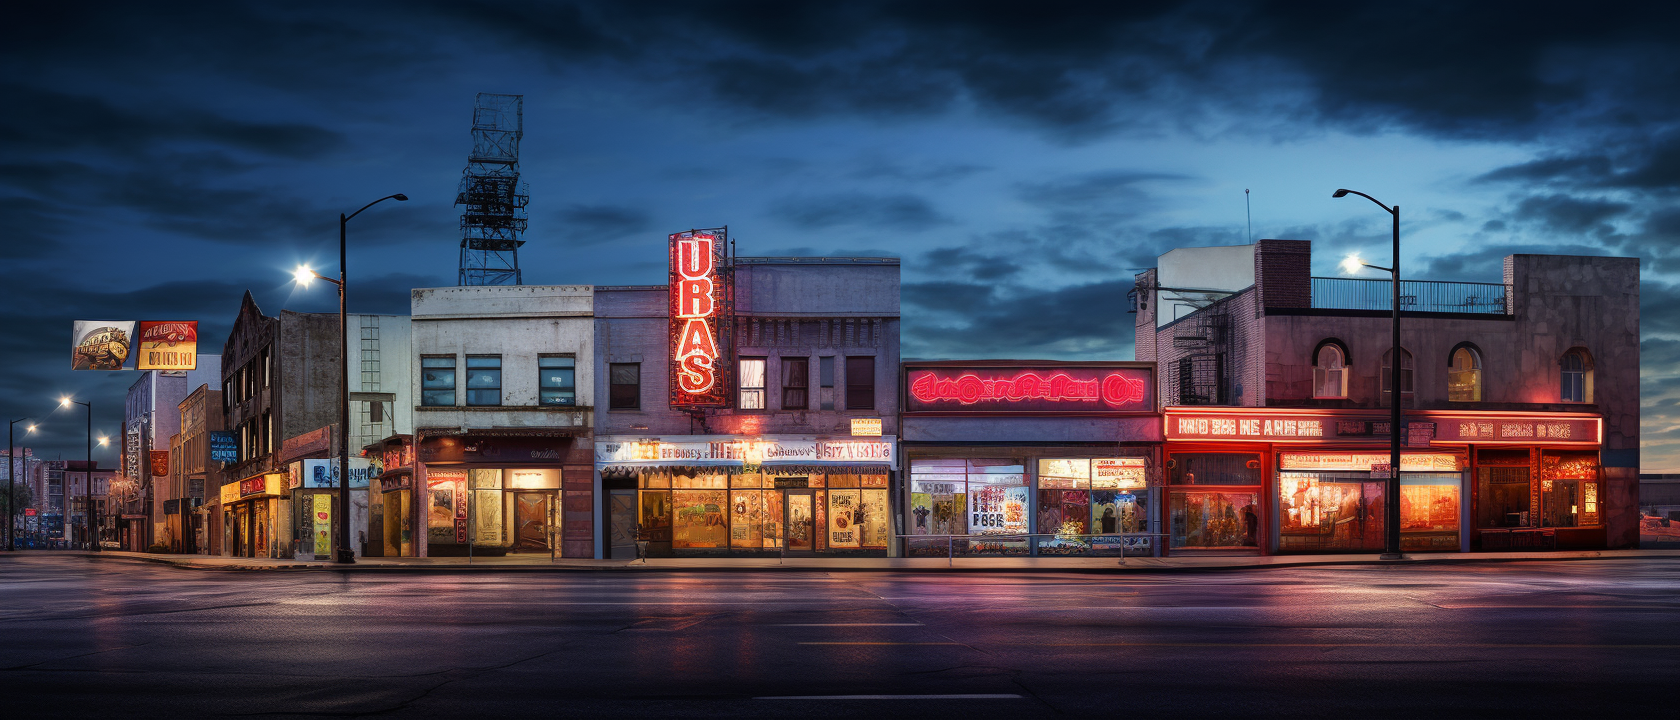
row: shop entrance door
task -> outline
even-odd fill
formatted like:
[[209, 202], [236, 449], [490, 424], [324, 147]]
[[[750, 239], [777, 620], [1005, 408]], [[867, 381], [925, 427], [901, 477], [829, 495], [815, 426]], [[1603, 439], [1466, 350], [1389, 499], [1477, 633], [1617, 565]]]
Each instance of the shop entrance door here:
[[785, 493], [785, 555], [814, 555], [814, 542], [816, 531], [814, 493], [809, 490], [790, 490]]
[[622, 558], [633, 559], [636, 554], [636, 511], [637, 491], [633, 489], [612, 489], [609, 495], [608, 526], [609, 536], [609, 558], [618, 559]]
[[515, 494], [515, 520], [517, 527], [514, 549], [526, 551], [545, 551], [549, 550], [548, 539], [548, 522], [550, 498], [547, 493], [533, 492], [524, 492]]

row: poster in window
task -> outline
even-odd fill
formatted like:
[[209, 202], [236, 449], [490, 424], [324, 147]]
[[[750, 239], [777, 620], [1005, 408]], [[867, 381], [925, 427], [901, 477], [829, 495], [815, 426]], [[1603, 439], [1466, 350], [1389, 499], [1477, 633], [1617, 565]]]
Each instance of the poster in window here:
[[318, 557], [328, 557], [331, 553], [331, 543], [330, 534], [332, 522], [331, 511], [331, 497], [323, 494], [313, 494], [305, 497], [314, 500], [309, 504], [313, 525], [313, 553]]
[[846, 549], [859, 547], [861, 538], [859, 525], [863, 518], [863, 512], [858, 492], [850, 491], [830, 490], [828, 494], [829, 509], [828, 514], [829, 547]]
[[862, 491], [863, 519], [860, 524], [861, 538], [860, 542], [863, 547], [886, 547], [890, 539], [888, 499], [887, 490], [866, 489]]
[[980, 485], [970, 489], [969, 525], [975, 534], [1024, 534], [1028, 532], [1028, 488], [1021, 486]]
[[478, 490], [473, 494], [476, 505], [473, 511], [475, 528], [474, 544], [498, 546], [503, 544], [502, 532], [503, 526], [503, 512], [502, 493], [498, 490]]
[[762, 515], [763, 497], [764, 492], [760, 490], [738, 490], [731, 493], [732, 506], [730, 516], [730, 547], [749, 549], [762, 548], [764, 527]]
[[911, 525], [910, 535], [924, 535], [931, 534], [932, 518], [932, 494], [923, 492], [912, 492], [911, 497], [910, 509]]
[[[433, 543], [458, 544], [465, 542], [465, 490], [467, 475], [465, 471], [432, 471], [427, 474], [428, 504], [428, 541]], [[457, 533], [457, 518], [461, 519], [461, 532]]]
[[727, 526], [727, 490], [703, 489], [699, 490], [673, 490], [674, 521], [673, 526], [673, 548], [727, 548], [728, 531]]

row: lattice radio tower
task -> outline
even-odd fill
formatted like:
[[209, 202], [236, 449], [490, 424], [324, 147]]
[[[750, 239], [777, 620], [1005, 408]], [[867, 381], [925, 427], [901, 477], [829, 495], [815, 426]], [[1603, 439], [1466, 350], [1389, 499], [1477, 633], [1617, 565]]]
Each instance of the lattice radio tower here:
[[522, 275], [518, 265], [518, 249], [524, 242], [519, 236], [527, 227], [528, 189], [520, 184], [518, 149], [522, 134], [522, 95], [479, 93], [476, 98], [472, 131], [473, 145], [459, 188], [455, 205], [463, 208], [460, 221], [461, 241], [458, 286], [522, 284]]

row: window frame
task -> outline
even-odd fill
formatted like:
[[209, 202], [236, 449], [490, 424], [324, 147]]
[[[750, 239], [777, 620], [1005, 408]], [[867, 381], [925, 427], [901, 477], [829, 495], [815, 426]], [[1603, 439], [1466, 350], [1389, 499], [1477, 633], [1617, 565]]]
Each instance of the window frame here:
[[[782, 385], [781, 408], [787, 410], [808, 410], [810, 403], [810, 361], [808, 357], [800, 356], [796, 357], [782, 357]], [[797, 397], [793, 402], [789, 399]]]
[[[1447, 371], [1447, 401], [1452, 402], [1482, 402], [1484, 395], [1484, 387], [1483, 362], [1479, 348], [1469, 342], [1457, 344], [1449, 353]], [[1465, 374], [1471, 375], [1469, 397], [1454, 397], [1455, 377]], [[1462, 351], [1470, 359], [1470, 368], [1458, 369], [1456, 363]]]
[[[464, 404], [470, 407], [496, 407], [502, 405], [503, 377], [502, 373], [503, 367], [502, 356], [498, 354], [469, 354], [464, 356], [464, 370], [466, 370]], [[474, 387], [474, 379], [473, 374], [475, 370], [482, 371], [494, 370], [495, 382], [494, 388], [486, 387]], [[474, 391], [485, 392], [493, 389], [495, 393], [495, 402], [474, 402]], [[476, 360], [482, 362], [493, 359], [496, 365], [492, 368], [486, 365], [475, 368], [472, 363]]]
[[[1340, 341], [1333, 339], [1325, 339], [1315, 348], [1313, 356], [1313, 374], [1312, 397], [1316, 399], [1346, 399], [1348, 395], [1349, 358], [1345, 347]], [[1330, 372], [1338, 373], [1336, 383], [1340, 393], [1332, 395], [1320, 394], [1321, 388], [1328, 384]], [[1326, 350], [1334, 351], [1340, 364], [1334, 368], [1326, 367], [1321, 361]]]
[[[421, 407], [458, 407], [461, 399], [460, 392], [459, 372], [460, 366], [458, 356], [452, 355], [424, 355], [420, 356]], [[428, 388], [426, 384], [427, 360], [449, 360], [449, 388]], [[449, 394], [449, 403], [429, 402], [429, 393], [437, 393], [446, 390]], [[445, 366], [438, 365], [430, 368], [434, 370], [442, 370]]]
[[[740, 410], [767, 410], [768, 358], [761, 356], [742, 356], [737, 359], [737, 401], [736, 408]], [[759, 370], [757, 374], [759, 385], [753, 386], [747, 385], [749, 363], [757, 363]], [[748, 398], [756, 398], [756, 404], [750, 402]]]
[[[577, 407], [577, 364], [575, 355], [558, 353], [539, 354], [537, 362], [538, 380], [537, 405], [544, 407]], [[568, 369], [572, 372], [570, 384], [563, 386], [549, 386], [546, 370]], [[571, 402], [547, 402], [547, 395], [551, 392], [563, 393], [569, 391]], [[546, 366], [544, 362], [558, 360], [570, 361], [568, 366]]]
[[[845, 359], [845, 410], [876, 410], [876, 381], [875, 374], [877, 370], [875, 355], [847, 355]], [[868, 363], [867, 384], [854, 383], [853, 363]], [[867, 404], [854, 402], [854, 399], [867, 397]]]
[[[609, 410], [641, 410], [640, 395], [641, 390], [640, 375], [641, 362], [630, 362], [628, 363], [608, 363], [609, 397]], [[636, 374], [636, 382], [632, 384], [615, 382], [618, 368], [633, 368]], [[632, 388], [625, 394], [620, 388]], [[623, 404], [624, 398], [628, 398], [631, 404]]]
[[[1582, 348], [1576, 347], [1568, 350], [1558, 359], [1560, 388], [1559, 401], [1563, 403], [1571, 403], [1588, 404], [1592, 402], [1592, 378], [1593, 370], [1591, 356]], [[1573, 374], [1575, 381], [1575, 389], [1579, 394], [1575, 397], [1570, 397], [1568, 390], [1570, 390], [1569, 380]], [[1570, 368], [1568, 363], [1573, 357], [1579, 364], [1579, 368]]]

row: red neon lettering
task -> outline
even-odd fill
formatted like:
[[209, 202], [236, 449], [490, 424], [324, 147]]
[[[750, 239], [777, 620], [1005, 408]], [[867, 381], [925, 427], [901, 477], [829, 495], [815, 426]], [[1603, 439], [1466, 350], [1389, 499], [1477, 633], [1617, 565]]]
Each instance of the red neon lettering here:
[[694, 355], [702, 355], [708, 358], [716, 358], [719, 354], [709, 326], [706, 320], [698, 318], [691, 318], [686, 321], [679, 339], [676, 356], [679, 361], [684, 360]]
[[714, 266], [713, 249], [713, 237], [709, 235], [696, 235], [678, 240], [678, 257], [677, 272], [685, 279], [695, 279], [707, 277], [711, 274]]
[[716, 376], [713, 366], [713, 358], [701, 355], [693, 355], [681, 359], [678, 374], [678, 380], [679, 388], [685, 392], [695, 394], [701, 394], [709, 391], [715, 382]]
[[1115, 373], [1100, 379], [1080, 380], [1063, 373], [1054, 373], [1047, 377], [1033, 372], [1024, 372], [1012, 378], [983, 378], [973, 373], [965, 373], [953, 379], [942, 379], [931, 373], [924, 373], [912, 381], [910, 391], [912, 397], [921, 402], [955, 401], [966, 406], [984, 402], [1001, 402], [1010, 403], [1037, 400], [1060, 402], [1102, 402], [1115, 406], [1139, 403], [1145, 398], [1146, 384], [1144, 380]]
[[703, 318], [711, 315], [714, 308], [712, 279], [706, 277], [687, 279], [679, 281], [678, 300], [678, 317], [687, 318]]

